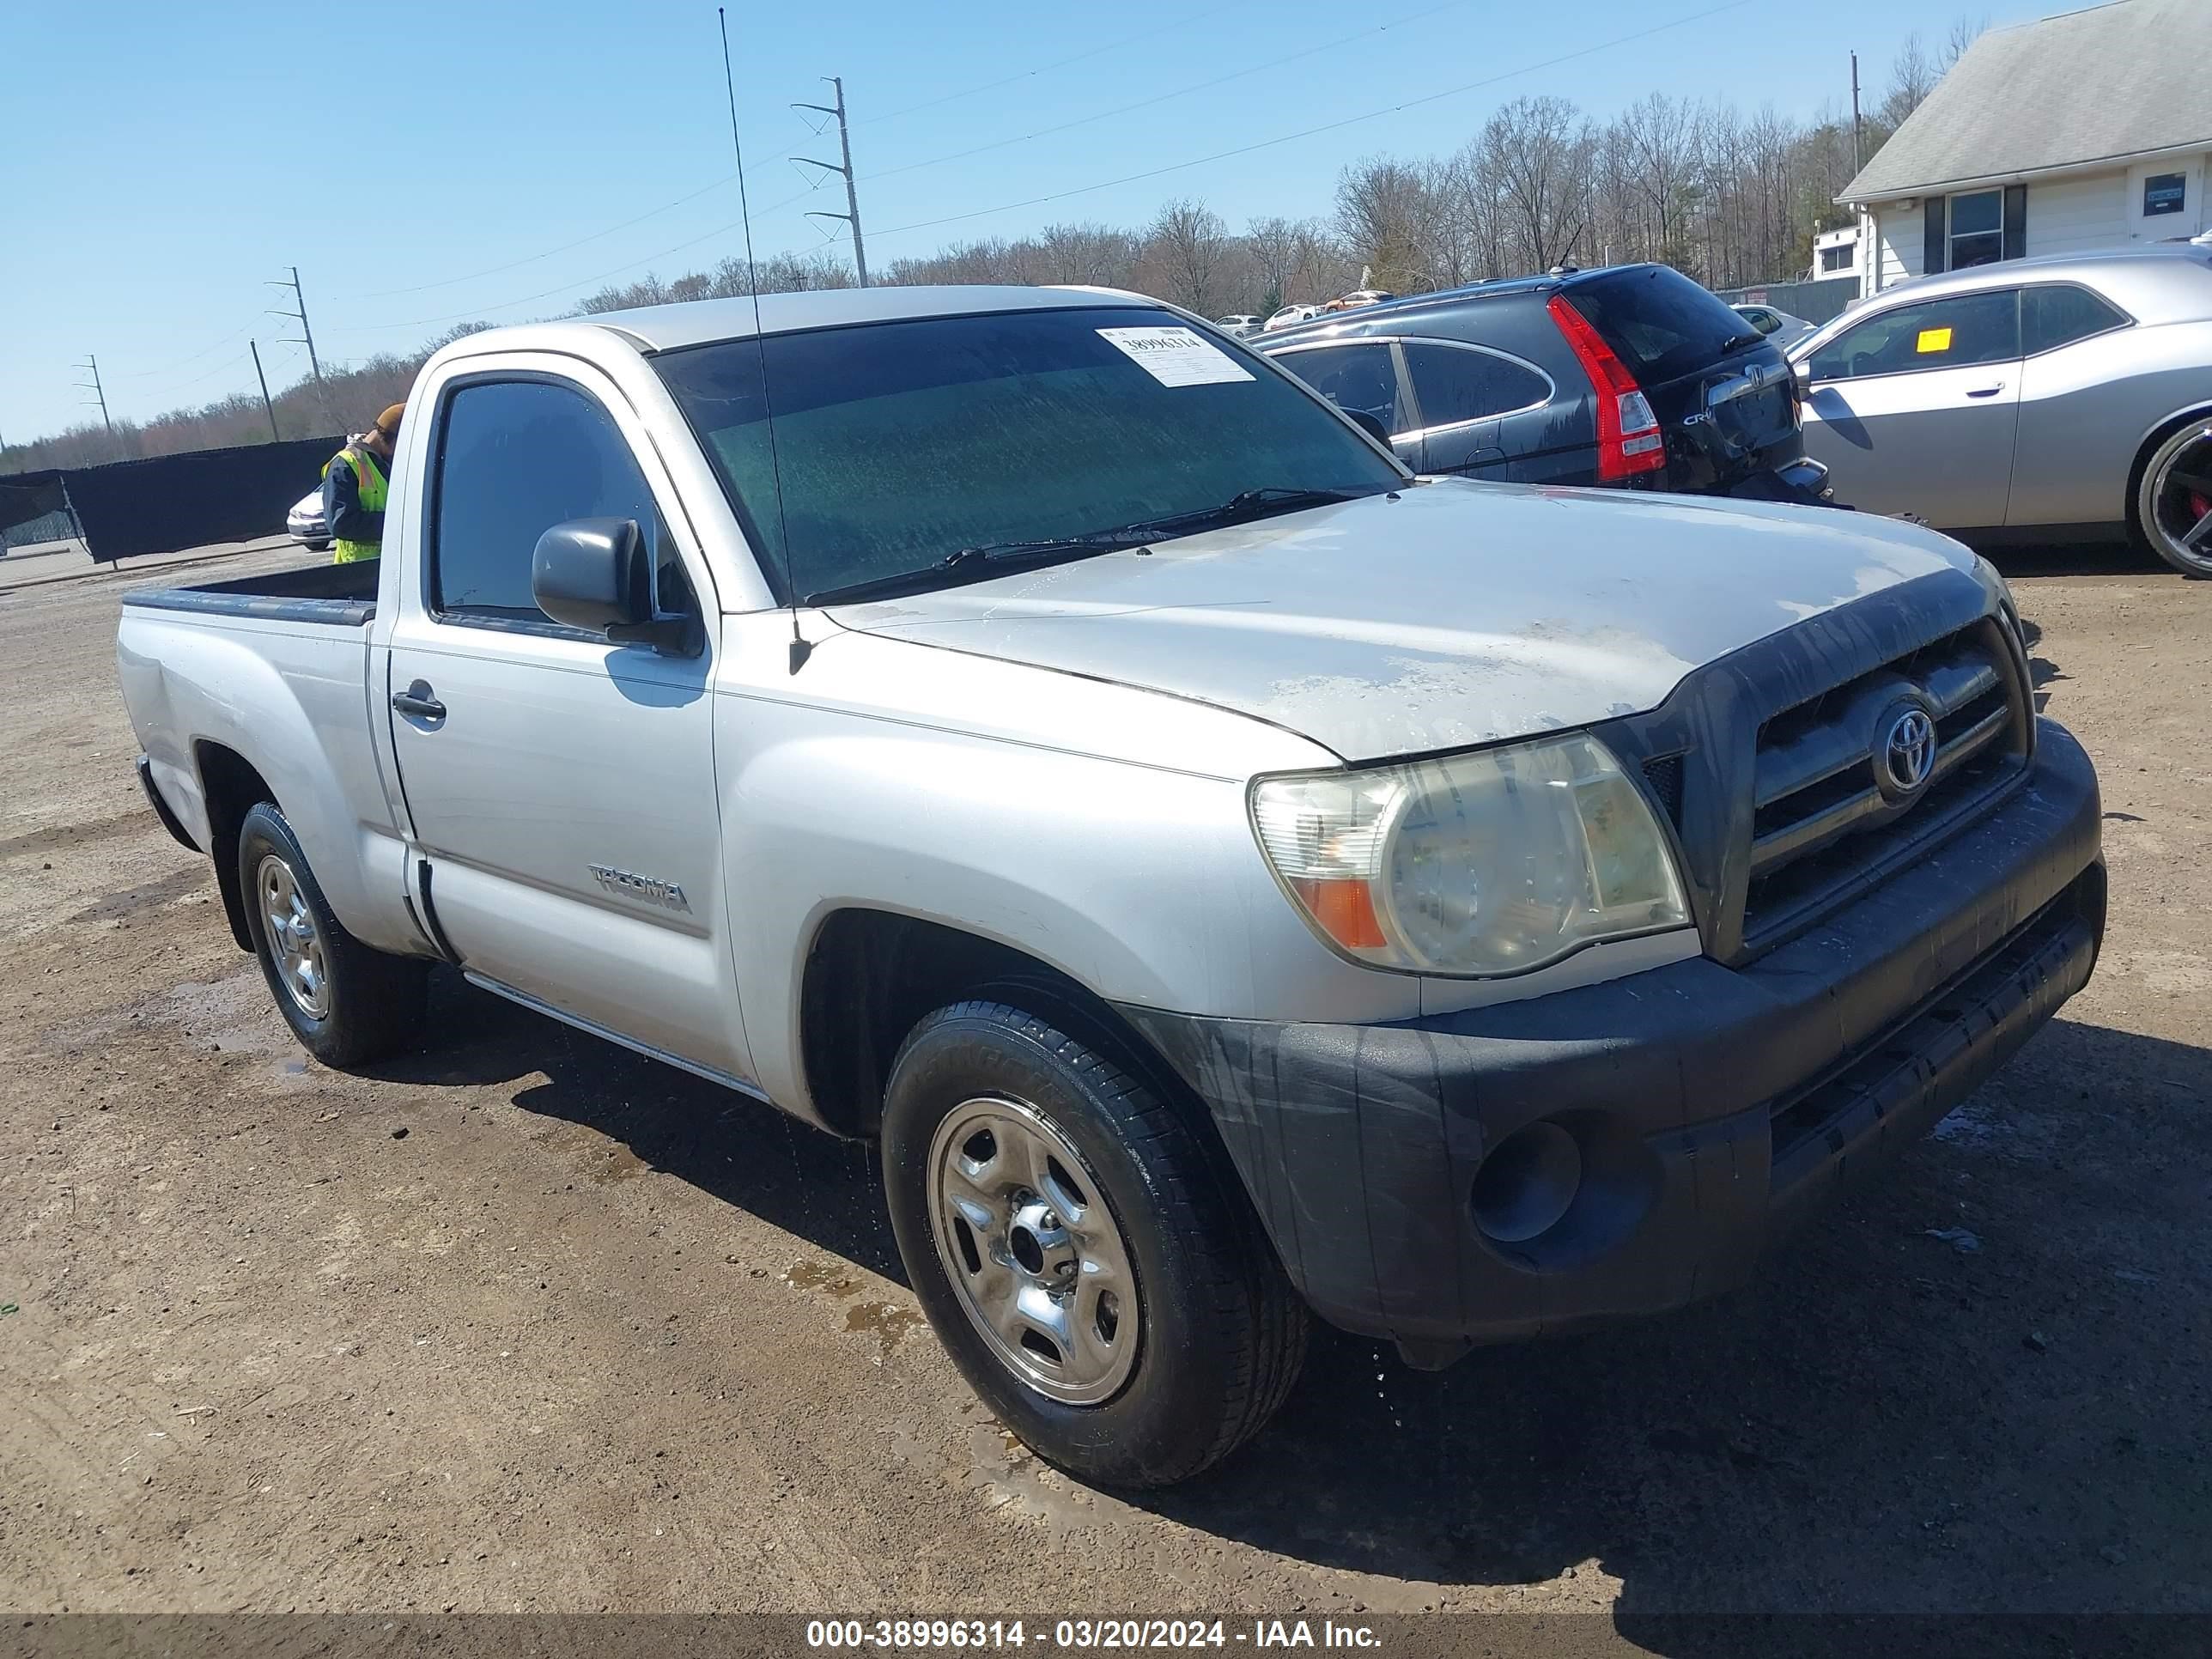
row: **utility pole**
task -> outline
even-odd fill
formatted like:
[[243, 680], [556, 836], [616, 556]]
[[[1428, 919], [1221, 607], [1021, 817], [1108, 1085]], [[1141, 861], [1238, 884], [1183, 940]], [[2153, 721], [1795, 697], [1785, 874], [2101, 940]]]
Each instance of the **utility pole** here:
[[318, 399], [326, 424], [331, 418], [326, 389], [319, 368], [296, 265], [292, 265], [289, 280], [267, 279], [266, 285], [289, 287], [295, 295], [295, 310], [273, 309], [270, 314], [289, 318], [297, 321], [302, 329], [302, 336], [297, 342], [286, 338], [283, 343], [304, 344], [309, 357], [312, 374], [316, 385]]
[[1860, 88], [1857, 56], [1855, 51], [1850, 53], [1852, 125], [1855, 173], [1863, 168], [1863, 123], [1860, 106]]
[[258, 341], [249, 339], [249, 342], [271, 432], [272, 441], [281, 441], [278, 428], [258, 349]]
[[826, 173], [841, 173], [845, 184], [848, 210], [847, 213], [811, 212], [806, 216], [845, 221], [850, 227], [859, 287], [865, 288], [869, 285], [850, 147], [846, 108], [840, 76], [824, 77], [835, 88], [836, 101], [833, 107], [799, 102], [792, 107], [816, 111], [835, 117], [840, 131], [842, 165], [834, 165], [805, 158], [794, 158], [803, 164], [820, 168]]
[[88, 363], [78, 367], [89, 370], [92, 379], [88, 382], [78, 382], [79, 388], [93, 392], [101, 413], [104, 425], [112, 441], [114, 438], [114, 429], [106, 405], [96, 362], [96, 357], [88, 354]]

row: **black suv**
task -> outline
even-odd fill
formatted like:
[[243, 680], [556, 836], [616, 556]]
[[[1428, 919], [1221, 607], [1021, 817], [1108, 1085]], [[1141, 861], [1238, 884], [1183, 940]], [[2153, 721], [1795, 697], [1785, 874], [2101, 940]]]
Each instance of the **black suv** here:
[[1487, 283], [1328, 315], [1249, 340], [1370, 428], [1379, 425], [1401, 458], [1417, 471], [1512, 483], [1606, 485], [1810, 501], [1826, 498], [1825, 467], [1805, 456], [1796, 385], [1784, 355], [1711, 292], [1666, 265], [1638, 264]]

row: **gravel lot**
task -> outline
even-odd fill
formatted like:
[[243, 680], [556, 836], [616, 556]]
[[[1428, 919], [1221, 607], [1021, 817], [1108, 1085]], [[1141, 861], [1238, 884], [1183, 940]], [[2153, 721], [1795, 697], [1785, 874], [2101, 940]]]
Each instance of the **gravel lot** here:
[[[1638, 1620], [1688, 1610], [2212, 1612], [2212, 1254], [2206, 1225], [2212, 1156], [2212, 587], [2113, 550], [2009, 558], [2049, 712], [2074, 726], [2102, 769], [2112, 905], [2106, 956], [2087, 993], [1893, 1172], [1721, 1302], [1644, 1327], [1478, 1355], [1441, 1376], [1412, 1373], [1366, 1343], [1327, 1339], [1275, 1427], [1212, 1477], [1140, 1504], [1079, 1488], [1024, 1455], [970, 1398], [920, 1319], [892, 1250], [869, 1157], [706, 1085], [441, 979], [424, 1052], [368, 1077], [307, 1064], [224, 928], [207, 865], [171, 843], [140, 798], [111, 654], [118, 593], [161, 573], [90, 574], [72, 556], [0, 563], [0, 1604], [14, 1610], [763, 1610], [833, 1613], [1523, 1611], [1609, 1614], [1585, 1627], [1677, 1652]], [[282, 565], [299, 555], [254, 551], [168, 578]]]

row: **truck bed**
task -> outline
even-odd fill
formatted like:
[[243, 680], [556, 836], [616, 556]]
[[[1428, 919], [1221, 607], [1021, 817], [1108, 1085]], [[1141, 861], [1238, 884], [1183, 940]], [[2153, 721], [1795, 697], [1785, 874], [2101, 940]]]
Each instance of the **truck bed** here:
[[342, 564], [325, 563], [198, 586], [140, 588], [124, 594], [122, 603], [126, 605], [359, 628], [366, 625], [375, 615], [380, 562], [370, 560]]

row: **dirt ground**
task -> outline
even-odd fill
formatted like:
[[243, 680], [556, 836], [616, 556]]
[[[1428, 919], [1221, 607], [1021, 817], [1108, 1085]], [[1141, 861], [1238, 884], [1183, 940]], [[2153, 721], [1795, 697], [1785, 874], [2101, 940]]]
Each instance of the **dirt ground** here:
[[[2007, 560], [2036, 644], [2039, 700], [2081, 736], [2102, 771], [2112, 894], [2109, 939], [2094, 981], [2026, 1052], [1875, 1188], [1827, 1217], [1743, 1291], [1692, 1312], [1604, 1334], [1480, 1353], [1440, 1376], [1413, 1373], [1370, 1344], [1327, 1338], [1275, 1426], [1212, 1477], [1139, 1504], [1079, 1488], [1024, 1454], [972, 1400], [919, 1317], [891, 1248], [869, 1158], [707, 1085], [443, 980], [421, 1054], [363, 1077], [305, 1062], [223, 925], [208, 866], [169, 841], [140, 798], [111, 654], [118, 593], [159, 572], [89, 574], [64, 558], [0, 568], [0, 1605], [12, 1610], [759, 1610], [835, 1613], [1588, 1612], [1638, 1646], [1677, 1611], [2212, 1611], [2212, 590], [2116, 550]], [[260, 552], [167, 576], [283, 563]]]

